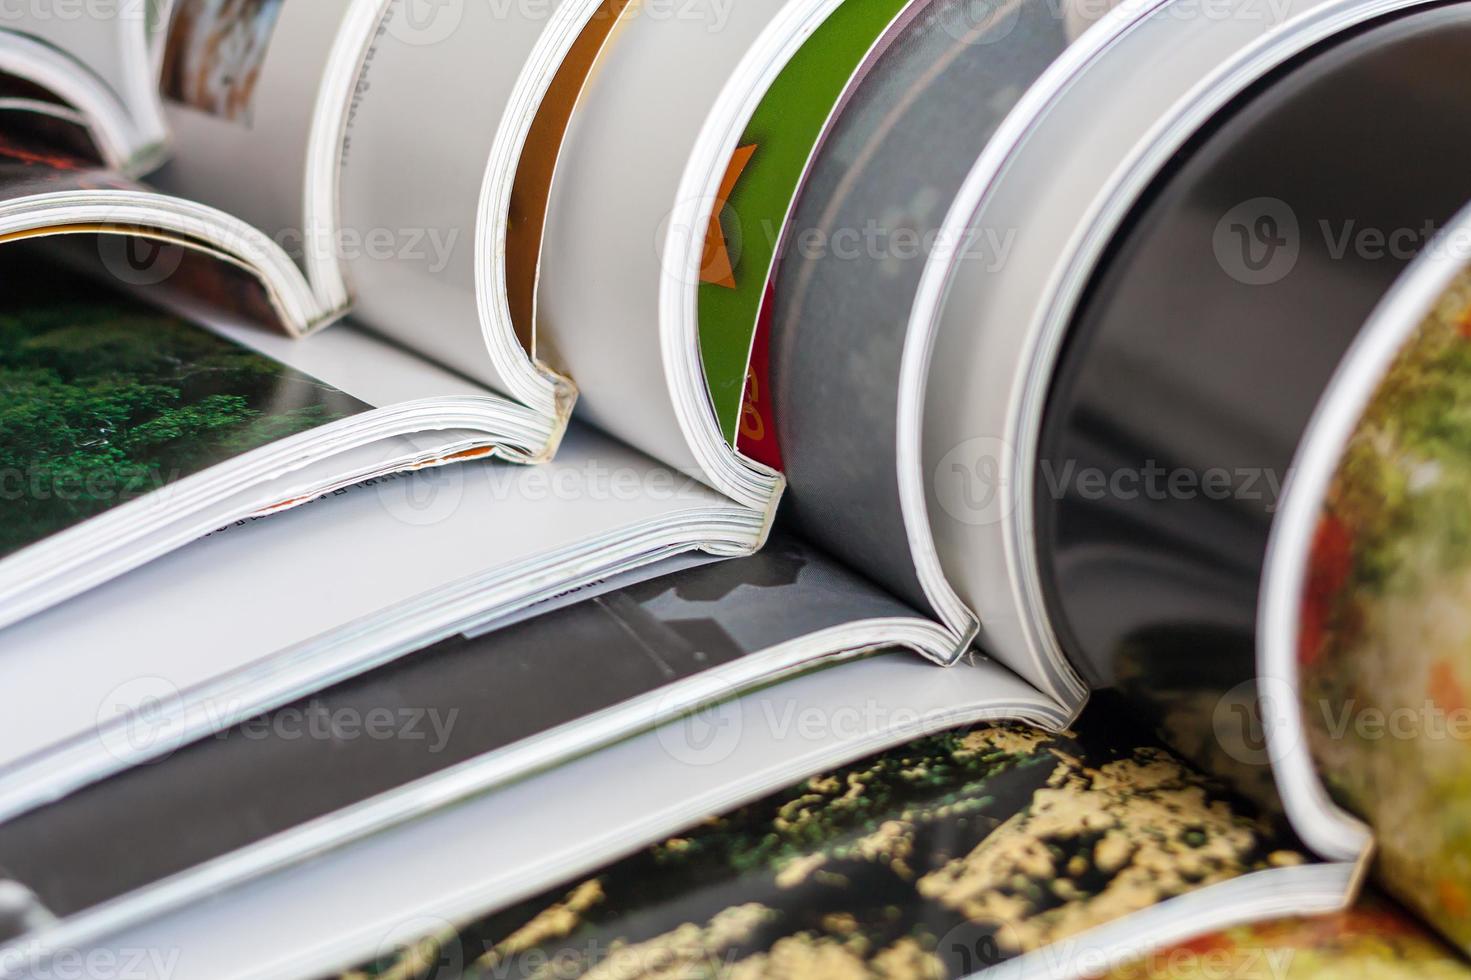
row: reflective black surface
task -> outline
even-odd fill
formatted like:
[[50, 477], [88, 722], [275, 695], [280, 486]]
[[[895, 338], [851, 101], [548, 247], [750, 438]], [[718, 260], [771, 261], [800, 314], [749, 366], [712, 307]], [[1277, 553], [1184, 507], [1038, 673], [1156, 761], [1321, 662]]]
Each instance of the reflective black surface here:
[[1471, 197], [1471, 111], [1465, 69], [1471, 56], [1471, 6], [1441, 5], [1374, 25], [1302, 57], [1242, 97], [1181, 152], [1141, 201], [1094, 276], [1053, 383], [1040, 450], [1038, 482], [1039, 546], [1051, 615], [1069, 655], [1095, 685], [1115, 684], [1152, 700], [1166, 729], [1187, 715], [1202, 727], [1200, 744], [1219, 751], [1221, 737], [1209, 730], [1220, 693], [1252, 678], [1258, 584], [1275, 501], [1311, 412], [1342, 354], [1398, 272], [1426, 242], [1427, 225], [1442, 224]]

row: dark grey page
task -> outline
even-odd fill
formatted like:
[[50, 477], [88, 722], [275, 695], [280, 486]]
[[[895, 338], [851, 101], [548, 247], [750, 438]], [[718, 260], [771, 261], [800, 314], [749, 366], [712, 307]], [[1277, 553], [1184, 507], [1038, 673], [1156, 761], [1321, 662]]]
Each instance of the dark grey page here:
[[0, 826], [0, 874], [28, 887], [51, 913], [64, 917], [388, 790], [763, 649], [828, 627], [872, 617], [913, 616], [915, 612], [794, 539], [777, 535], [755, 556], [700, 566], [621, 588], [475, 639], [451, 638], [389, 665], [192, 745], [155, 764], [131, 770]]
[[776, 276], [771, 362], [773, 405], [789, 483], [786, 504], [806, 535], [923, 609], [929, 609], [913, 566], [899, 504], [896, 449], [897, 391], [905, 331], [922, 271], [948, 207], [965, 176], [1009, 109], [1068, 44], [1067, 20], [1047, 0], [1023, 0], [991, 6], [942, 0], [922, 11], [872, 66], [822, 145], [795, 208]]

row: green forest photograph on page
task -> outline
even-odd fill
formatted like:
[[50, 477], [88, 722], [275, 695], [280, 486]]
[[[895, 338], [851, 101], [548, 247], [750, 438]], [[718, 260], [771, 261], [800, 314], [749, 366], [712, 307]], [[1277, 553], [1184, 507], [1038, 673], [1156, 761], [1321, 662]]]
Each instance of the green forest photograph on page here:
[[369, 407], [347, 394], [177, 316], [96, 283], [65, 283], [42, 265], [22, 276], [6, 275], [6, 306], [0, 313], [0, 411], [4, 434], [0, 444], [0, 470], [6, 475], [4, 516], [0, 518], [0, 557], [257, 448], [357, 414]]

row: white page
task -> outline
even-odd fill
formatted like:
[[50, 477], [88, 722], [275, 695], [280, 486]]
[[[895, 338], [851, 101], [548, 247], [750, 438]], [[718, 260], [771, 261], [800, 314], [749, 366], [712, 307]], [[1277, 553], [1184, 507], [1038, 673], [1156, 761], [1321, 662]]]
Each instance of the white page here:
[[[476, 290], [477, 264], [504, 261], [500, 254], [480, 254], [475, 245], [486, 168], [499, 132], [513, 113], [529, 114], [528, 107], [506, 104], [533, 48], [560, 4], [512, 5], [503, 12], [486, 0], [444, 6], [419, 24], [405, 7], [390, 8], [357, 82], [342, 156], [340, 220], [347, 234], [363, 239], [365, 246], [344, 256], [357, 316], [371, 327], [506, 394], [516, 392], [497, 372], [487, 348]], [[491, 232], [497, 245], [503, 240], [504, 228]]]
[[[173, 135], [174, 155], [170, 165], [153, 179], [165, 192], [214, 206], [255, 226], [300, 259], [305, 209], [305, 177], [317, 95], [332, 46], [351, 0], [310, 0], [306, 2], [284, 2], [268, 39], [257, 82], [246, 106], [234, 118], [170, 99], [165, 78], [165, 111]], [[180, 2], [175, 4], [174, 17], [180, 16]], [[167, 35], [164, 42], [166, 50], [173, 38]]]
[[[578, 412], [604, 429], [689, 473], [703, 473], [677, 417], [663, 333], [673, 329], [674, 312], [659, 303], [664, 280], [684, 274], [664, 263], [665, 238], [703, 236], [705, 230], [671, 226], [672, 211], [691, 202], [677, 200], [684, 172], [700, 142], [725, 138], [734, 143], [742, 121], [725, 133], [706, 134], [708, 116], [747, 54], [789, 5], [795, 8], [803, 0], [690, 0], [676, 12], [632, 5], [598, 61], [566, 132], [549, 201], [538, 296], [538, 334], [579, 388]], [[690, 280], [679, 285], [692, 297], [698, 283]]]
[[18, 31], [36, 37], [72, 57], [107, 83], [119, 98], [125, 100], [130, 87], [128, 80], [129, 62], [125, 56], [124, 31], [136, 31], [142, 49], [146, 35], [143, 4], [139, 3], [119, 3], [113, 6], [113, 16], [99, 16], [100, 10], [65, 0], [30, 0], [11, 9], [5, 15], [5, 29]]
[[728, 500], [620, 445], [588, 431], [569, 432], [557, 462], [534, 468], [495, 463], [468, 463], [344, 492], [286, 513], [231, 527], [0, 633], [0, 771], [69, 737], [96, 741], [95, 727], [122, 706], [165, 697], [259, 661], [272, 653], [424, 593], [497, 568], [508, 568], [606, 532], [685, 512], [732, 509]]
[[293, 338], [248, 324], [212, 317], [202, 311], [190, 310], [191, 316], [213, 331], [299, 371], [306, 373], [374, 406], [381, 407], [427, 398], [490, 398], [490, 393], [478, 384], [388, 342], [349, 321], [305, 338]]
[[[97, 948], [128, 953], [149, 980], [230, 980], [320, 974], [343, 968], [493, 905], [503, 906], [680, 830], [710, 813], [727, 810], [806, 776], [942, 728], [999, 718], [1047, 719], [1056, 709], [1026, 684], [994, 663], [942, 669], [906, 653], [889, 653], [808, 674], [745, 696], [719, 709], [721, 730], [740, 735], [696, 747], [683, 741], [687, 723], [682, 721], [298, 866], [235, 889], [106, 940], [102, 947], [77, 946], [83, 957]], [[789, 717], [792, 706], [863, 706], [864, 723], [782, 731], [769, 720]], [[637, 792], [627, 792], [632, 772], [640, 773]]]
[[103, 81], [134, 116], [131, 121], [152, 135], [157, 132], [157, 98], [152, 94], [153, 80], [149, 71], [146, 7], [142, 0], [119, 0], [113, 3], [80, 3], [75, 0], [27, 0], [6, 9], [3, 27], [35, 37], [72, 58]]

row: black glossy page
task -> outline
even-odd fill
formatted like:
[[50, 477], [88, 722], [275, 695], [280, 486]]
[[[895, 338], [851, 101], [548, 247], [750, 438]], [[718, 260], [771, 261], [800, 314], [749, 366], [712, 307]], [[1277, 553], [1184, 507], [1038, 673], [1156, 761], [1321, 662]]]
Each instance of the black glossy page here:
[[788, 244], [775, 271], [771, 347], [771, 396], [789, 485], [783, 504], [810, 538], [920, 607], [926, 604], [912, 560], [899, 502], [896, 435], [899, 376], [909, 316], [930, 253], [971, 244], [939, 242], [936, 233], [961, 182], [1009, 110], [1073, 38], [1067, 18], [1056, 16], [1055, 4], [1027, 0], [990, 19], [975, 6], [953, 0], [938, 0], [923, 7], [866, 73], [818, 150], [787, 227]]
[[1041, 439], [1036, 495], [1042, 575], [1050, 616], [1067, 655], [1093, 686], [1115, 685], [1130, 694], [1180, 751], [1267, 799], [1275, 792], [1255, 708], [1255, 633], [1260, 581], [1268, 534], [1304, 428], [1339, 360], [1400, 270], [1466, 201], [1471, 109], [1459, 94], [1471, 41], [1471, 11], [1454, 4], [1388, 19], [1313, 51], [1269, 78], [1217, 117], [1152, 187], [1096, 272], [1054, 379]]
[[913, 616], [912, 611], [796, 540], [774, 537], [763, 551], [748, 558], [705, 564], [620, 588], [470, 640], [457, 636], [365, 675], [181, 749], [159, 763], [132, 770], [0, 826], [0, 869], [33, 891], [52, 914], [66, 916], [385, 791], [784, 641], [834, 625], [877, 616]]

